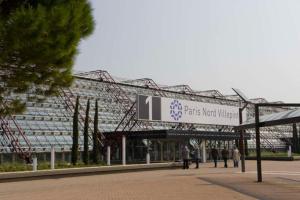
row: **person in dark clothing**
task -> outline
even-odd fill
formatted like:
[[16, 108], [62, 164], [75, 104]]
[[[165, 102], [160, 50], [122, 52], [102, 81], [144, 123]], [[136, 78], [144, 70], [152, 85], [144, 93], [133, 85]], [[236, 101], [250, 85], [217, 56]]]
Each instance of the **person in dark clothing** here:
[[189, 169], [189, 154], [190, 152], [187, 146], [185, 146], [182, 151], [183, 166], [183, 169]]
[[199, 164], [201, 157], [200, 152], [200, 148], [198, 147], [196, 147], [194, 154], [194, 155], [196, 166], [195, 168], [199, 168]]
[[218, 151], [214, 146], [211, 151], [212, 157], [214, 161], [215, 167], [217, 167], [218, 152]]
[[229, 152], [225, 146], [224, 148], [221, 153], [222, 153], [222, 157], [224, 161], [224, 167], [227, 168], [228, 166], [227, 165], [227, 161], [229, 156]]

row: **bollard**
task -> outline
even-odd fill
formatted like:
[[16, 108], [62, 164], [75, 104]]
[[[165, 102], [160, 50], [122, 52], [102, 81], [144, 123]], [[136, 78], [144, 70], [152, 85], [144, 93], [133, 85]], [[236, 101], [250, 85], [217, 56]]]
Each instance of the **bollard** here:
[[201, 142], [202, 152], [202, 163], [206, 163], [206, 140], [204, 140]]
[[146, 164], [150, 164], [150, 154], [151, 153], [147, 152], [146, 157]]
[[122, 137], [122, 165], [126, 165], [126, 137], [124, 134]]
[[33, 157], [33, 171], [36, 172], [37, 170], [37, 157]]
[[107, 146], [107, 165], [110, 166], [111, 165], [110, 156], [111, 158], [110, 146]]
[[51, 147], [51, 170], [55, 169], [55, 150], [53, 144]]
[[291, 145], [289, 145], [288, 152], [288, 157], [291, 157], [292, 156]]

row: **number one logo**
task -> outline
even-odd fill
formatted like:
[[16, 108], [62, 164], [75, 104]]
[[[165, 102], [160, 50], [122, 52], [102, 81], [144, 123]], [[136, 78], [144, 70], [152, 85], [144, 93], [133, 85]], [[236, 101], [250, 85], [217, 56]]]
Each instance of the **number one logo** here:
[[150, 96], [148, 96], [145, 101], [145, 104], [148, 104], [149, 112], [149, 120], [152, 120], [152, 97]]

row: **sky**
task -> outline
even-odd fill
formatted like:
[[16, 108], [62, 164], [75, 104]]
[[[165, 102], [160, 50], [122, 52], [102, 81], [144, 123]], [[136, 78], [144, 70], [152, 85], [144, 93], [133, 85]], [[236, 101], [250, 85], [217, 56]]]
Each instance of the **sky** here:
[[249, 98], [263, 97], [270, 101], [300, 102], [300, 0], [292, 0], [174, 0], [91, 0], [96, 27], [94, 33], [88, 38], [81, 41], [74, 68], [75, 71], [107, 70], [111, 75], [128, 79], [149, 78], [162, 85], [171, 85], [186, 84], [195, 90], [205, 90], [216, 89], [225, 94], [234, 94], [231, 88], [239, 88]]

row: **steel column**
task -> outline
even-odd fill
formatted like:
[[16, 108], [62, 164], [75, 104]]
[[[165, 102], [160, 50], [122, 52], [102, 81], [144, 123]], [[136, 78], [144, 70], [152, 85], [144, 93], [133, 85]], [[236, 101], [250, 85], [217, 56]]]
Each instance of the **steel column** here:
[[202, 150], [202, 163], [206, 163], [206, 140], [202, 140], [201, 144]]
[[125, 165], [126, 165], [126, 137], [124, 134], [122, 137], [122, 164]]
[[[244, 130], [240, 130], [240, 139], [239, 143], [240, 145], [241, 161], [241, 171], [244, 172], [245, 172], [245, 155], [244, 140]], [[242, 117], [242, 113], [243, 109], [241, 108], [239, 108], [239, 124], [242, 124], [243, 120]]]
[[262, 174], [261, 157], [260, 140], [260, 134], [259, 117], [259, 106], [257, 105], [255, 105], [255, 123], [256, 139], [256, 150], [257, 166], [257, 180], [258, 182], [262, 182]]
[[150, 164], [150, 155], [149, 150], [147, 150], [146, 159], [146, 164]]
[[294, 123], [293, 122], [292, 129], [293, 127], [293, 132], [292, 145], [293, 145], [292, 149], [293, 153], [298, 153], [300, 152], [299, 147], [299, 141], [298, 134], [297, 125]]
[[61, 158], [62, 162], [65, 162], [65, 154], [64, 150], [61, 154]]
[[37, 171], [37, 159], [36, 155], [33, 159], [33, 170], [34, 172]]

